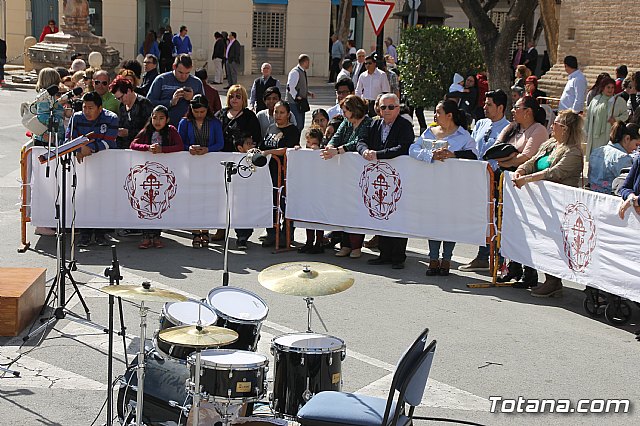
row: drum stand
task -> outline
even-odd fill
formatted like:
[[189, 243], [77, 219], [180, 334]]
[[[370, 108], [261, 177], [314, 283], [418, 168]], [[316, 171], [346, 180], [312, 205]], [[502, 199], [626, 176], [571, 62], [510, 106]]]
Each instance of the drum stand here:
[[314, 297], [306, 297], [302, 299], [306, 302], [307, 310], [307, 332], [309, 333], [313, 332], [311, 328], [312, 309], [314, 310], [317, 316], [326, 332], [328, 332], [326, 325], [323, 320], [314, 304]]
[[[150, 309], [144, 306], [144, 301], [140, 301], [140, 307], [139, 311], [140, 317], [140, 336], [139, 349], [137, 355], [138, 360], [137, 371], [137, 381], [135, 415], [135, 426], [143, 426], [142, 418], [143, 414], [144, 385], [145, 371], [145, 364], [146, 354], [145, 347], [147, 323], [147, 314]], [[148, 289], [150, 288], [150, 282], [146, 281], [142, 283], [143, 288]]]
[[[195, 363], [194, 367], [195, 375], [194, 382], [189, 381], [188, 391], [191, 390], [193, 394], [192, 400], [193, 418], [193, 426], [198, 426], [199, 425], [201, 397], [200, 381], [201, 373], [201, 349], [197, 348], [195, 352]], [[198, 323], [198, 327], [200, 327], [200, 320]]]

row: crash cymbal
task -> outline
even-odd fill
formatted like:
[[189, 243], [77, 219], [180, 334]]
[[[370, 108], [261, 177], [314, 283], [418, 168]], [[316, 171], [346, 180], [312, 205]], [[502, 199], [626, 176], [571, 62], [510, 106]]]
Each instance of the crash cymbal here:
[[281, 294], [308, 297], [324, 296], [339, 293], [353, 286], [354, 280], [349, 271], [334, 265], [316, 262], [290, 262], [271, 266], [259, 273], [258, 280], [261, 285], [270, 290]]
[[235, 342], [239, 337], [238, 333], [232, 330], [221, 327], [213, 326], [203, 326], [199, 327], [195, 325], [185, 325], [168, 328], [158, 333], [158, 339], [166, 343], [195, 348], [204, 347], [212, 347], [223, 346]]
[[167, 290], [154, 288], [144, 282], [143, 285], [114, 285], [102, 287], [101, 291], [117, 297], [121, 297], [126, 300], [152, 302], [163, 302], [186, 301], [188, 298], [180, 294]]

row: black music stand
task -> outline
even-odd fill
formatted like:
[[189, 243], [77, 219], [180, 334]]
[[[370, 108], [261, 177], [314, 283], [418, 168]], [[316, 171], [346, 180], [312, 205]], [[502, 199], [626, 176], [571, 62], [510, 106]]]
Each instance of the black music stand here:
[[[72, 155], [75, 150], [89, 143], [92, 133], [72, 140], [39, 157], [41, 164], [47, 163], [52, 160], [56, 160], [55, 174], [57, 179], [59, 171], [62, 175], [57, 189], [60, 195], [55, 203], [56, 218], [58, 223], [57, 242], [58, 254], [57, 258], [58, 266], [57, 274], [51, 286], [41, 313], [43, 313], [55, 291], [57, 298], [57, 304], [52, 315], [46, 320], [42, 320], [43, 324], [35, 330], [27, 335], [22, 339], [26, 342], [34, 335], [42, 331], [59, 320], [64, 319], [69, 315], [68, 319], [103, 331], [107, 330], [91, 321], [89, 308], [81, 294], [76, 282], [70, 272], [76, 269], [75, 261], [68, 265], [66, 258], [66, 217], [67, 183], [67, 174], [71, 169]], [[86, 319], [67, 309], [67, 305], [74, 295], [77, 295], [85, 311]], [[65, 289], [67, 277], [75, 290], [70, 297], [66, 299]], [[71, 186], [76, 187], [75, 175]]]

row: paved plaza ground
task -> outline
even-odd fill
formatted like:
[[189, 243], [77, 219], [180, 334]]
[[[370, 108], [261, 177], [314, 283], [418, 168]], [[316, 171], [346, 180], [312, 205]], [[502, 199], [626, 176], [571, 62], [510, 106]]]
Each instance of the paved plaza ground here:
[[[583, 311], [583, 286], [567, 282], [561, 299], [536, 299], [526, 291], [509, 288], [468, 289], [465, 284], [490, 281], [490, 276], [453, 270], [449, 277], [425, 277], [427, 240], [410, 239], [405, 270], [365, 264], [377, 253], [367, 250], [361, 259], [337, 258], [330, 252], [318, 255], [304, 255], [293, 252], [275, 254], [259, 245], [260, 230], [254, 233], [246, 252], [232, 250], [229, 257], [230, 285], [253, 291], [267, 302], [270, 311], [263, 327], [258, 351], [274, 361], [268, 349], [272, 338], [288, 332], [306, 330], [306, 305], [301, 298], [276, 294], [260, 286], [256, 277], [263, 268], [282, 262], [309, 260], [335, 264], [352, 271], [355, 285], [341, 294], [316, 298], [316, 305], [329, 334], [343, 339], [347, 346], [347, 356], [343, 364], [344, 390], [386, 396], [395, 363], [403, 351], [426, 326], [430, 328], [430, 337], [438, 341], [436, 356], [422, 404], [416, 409], [416, 415], [466, 420], [486, 425], [608, 425], [639, 424], [640, 418], [636, 406], [640, 401], [638, 343], [633, 332], [638, 328], [638, 309], [634, 304], [632, 321], [624, 327], [614, 327], [600, 318], [591, 318]], [[45, 425], [90, 425], [105, 402], [107, 383], [107, 337], [97, 329], [63, 319], [41, 336], [36, 336], [22, 347], [22, 338], [0, 338], [0, 364], [25, 353], [12, 367], [21, 372], [21, 377], [0, 376], [0, 424]], [[47, 279], [54, 277], [56, 265], [55, 238], [33, 236], [33, 227], [29, 227], [30, 250], [23, 254], [16, 253], [20, 240], [19, 194], [19, 150], [25, 139], [18, 112], [19, 103], [33, 99], [33, 89], [10, 87], [0, 89], [0, 223], [3, 238], [0, 247], [0, 267], [47, 267]], [[216, 243], [203, 250], [192, 250], [188, 231], [167, 231], [165, 250], [138, 250], [139, 237], [120, 237], [117, 245], [125, 284], [140, 284], [143, 280], [201, 299], [222, 283], [222, 247]], [[575, 403], [580, 399], [630, 399], [631, 411], [625, 414], [548, 414], [489, 413], [493, 395], [506, 399], [565, 398]], [[73, 273], [90, 308], [92, 321], [107, 325], [108, 297], [95, 290], [109, 283], [101, 274], [111, 263], [111, 250], [93, 246], [77, 253], [78, 271]], [[123, 310], [127, 332], [127, 352], [131, 358], [138, 347], [136, 306], [125, 301]], [[334, 102], [333, 87], [316, 78], [309, 83], [318, 94], [311, 107], [330, 107]], [[473, 258], [478, 248], [460, 243], [454, 251], [454, 269]], [[122, 341], [116, 340], [115, 376], [124, 373]], [[156, 330], [161, 304], [151, 304], [150, 331]], [[314, 332], [325, 332], [317, 316], [313, 317]], [[304, 241], [304, 230], [296, 230], [296, 242]], [[73, 299], [72, 310], [82, 314], [82, 307]], [[105, 424], [104, 411], [95, 424]]]

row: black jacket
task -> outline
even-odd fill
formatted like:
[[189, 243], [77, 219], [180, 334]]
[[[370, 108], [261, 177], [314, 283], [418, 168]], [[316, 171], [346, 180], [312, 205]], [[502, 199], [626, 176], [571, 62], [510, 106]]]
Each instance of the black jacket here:
[[223, 60], [224, 61], [225, 60], [226, 46], [226, 41], [224, 38], [220, 37], [214, 44], [212, 59], [214, 59], [218, 58]]
[[527, 52], [525, 56], [526, 58], [525, 64], [527, 68], [531, 70], [532, 74], [536, 75], [535, 74], [537, 66], [538, 58], [538, 51], [534, 48], [529, 52]]
[[228, 56], [227, 60], [230, 62], [238, 63], [242, 62], [240, 57], [241, 53], [240, 44], [237, 39], [236, 39], [229, 49]]
[[137, 88], [136, 92], [144, 96], [147, 96], [149, 90], [151, 85], [155, 79], [158, 75], [158, 69], [157, 67], [152, 70], [148, 72], [143, 75], [142, 84]]
[[408, 154], [409, 147], [414, 141], [415, 136], [413, 130], [413, 125], [407, 120], [398, 116], [392, 125], [385, 143], [383, 143], [381, 138], [382, 134], [382, 119], [373, 120], [366, 138], [362, 137], [359, 139], [356, 150], [362, 155], [366, 149], [374, 150], [378, 159], [389, 159]]

